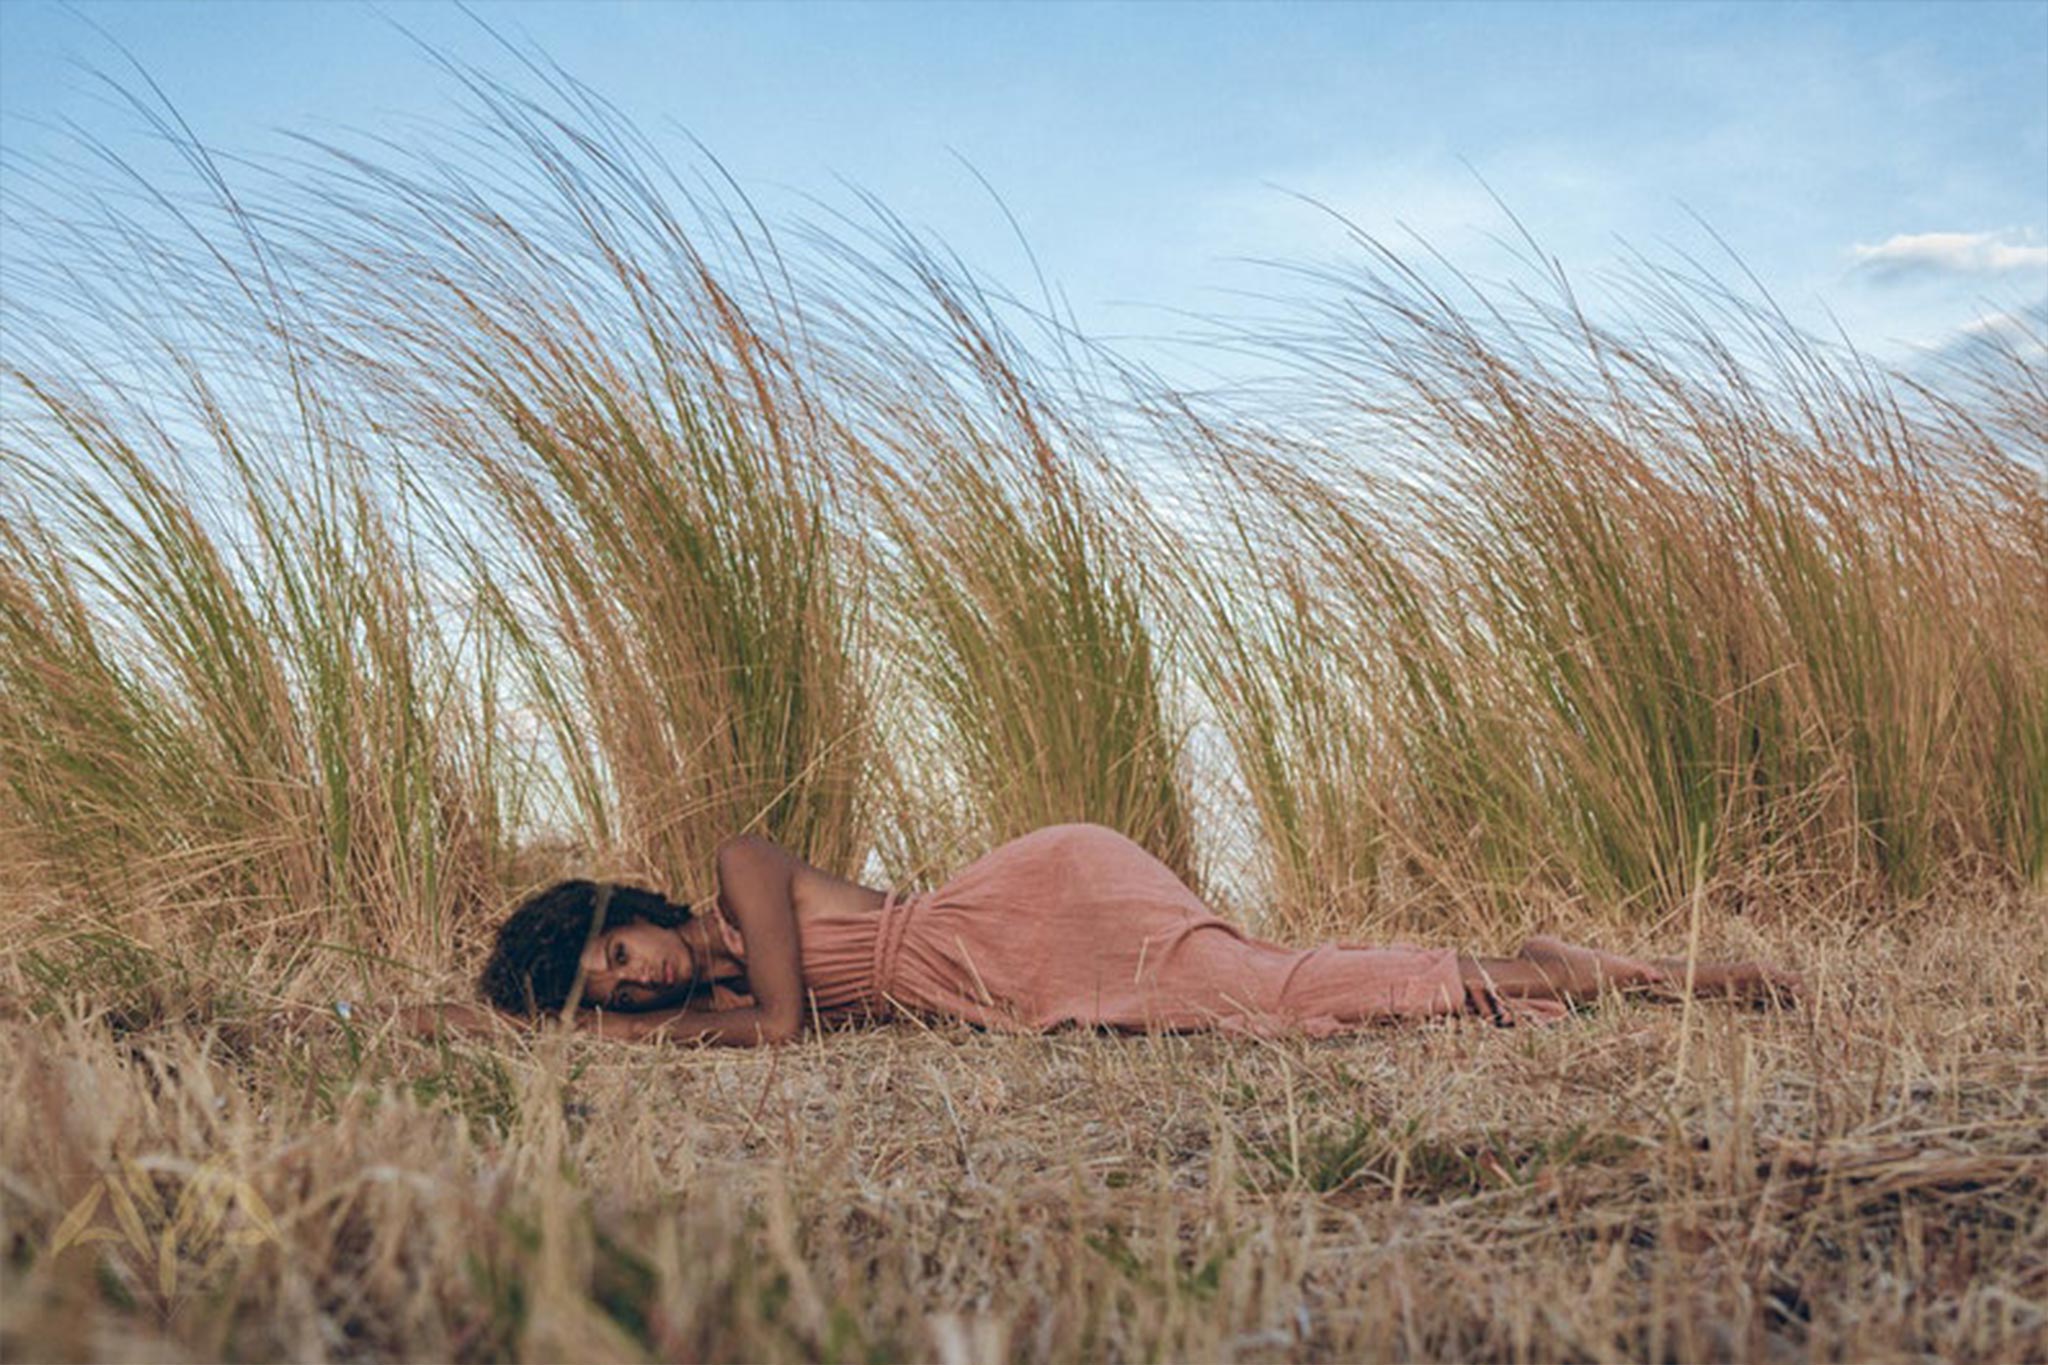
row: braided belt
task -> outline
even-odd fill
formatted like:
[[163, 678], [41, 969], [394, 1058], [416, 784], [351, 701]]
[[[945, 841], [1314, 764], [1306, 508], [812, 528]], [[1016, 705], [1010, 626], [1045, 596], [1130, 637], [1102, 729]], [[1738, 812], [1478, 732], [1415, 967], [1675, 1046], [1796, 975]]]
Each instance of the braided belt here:
[[915, 901], [915, 897], [906, 897], [899, 888], [892, 886], [887, 891], [875, 937], [867, 1003], [878, 1014], [890, 1012], [896, 977], [907, 927]]

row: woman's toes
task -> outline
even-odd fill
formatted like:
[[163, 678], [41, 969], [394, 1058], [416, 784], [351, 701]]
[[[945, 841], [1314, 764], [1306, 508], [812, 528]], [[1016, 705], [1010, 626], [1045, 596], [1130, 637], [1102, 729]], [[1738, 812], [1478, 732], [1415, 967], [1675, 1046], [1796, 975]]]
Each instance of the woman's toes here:
[[1759, 964], [1760, 992], [1774, 1003], [1792, 1004], [1801, 1001], [1806, 995], [1806, 983], [1800, 973]]

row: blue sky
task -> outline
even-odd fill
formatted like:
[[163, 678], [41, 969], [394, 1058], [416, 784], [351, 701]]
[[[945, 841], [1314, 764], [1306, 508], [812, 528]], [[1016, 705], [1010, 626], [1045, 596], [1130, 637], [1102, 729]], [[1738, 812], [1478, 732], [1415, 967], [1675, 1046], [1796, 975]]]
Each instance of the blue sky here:
[[[1377, 235], [1411, 228], [1458, 264], [1486, 276], [1508, 268], [1489, 236], [1509, 230], [1479, 175], [1577, 277], [1593, 282], [1632, 245], [1655, 256], [1715, 250], [1689, 212], [1705, 218], [1801, 322], [1827, 328], [1829, 312], [1861, 347], [1898, 360], [2007, 310], [2048, 307], [2048, 3], [1838, 4], [1092, 5], [532, 3], [475, 5], [493, 27], [542, 49], [619, 105], [680, 161], [691, 157], [682, 129], [702, 139], [773, 218], [801, 211], [808, 195], [845, 208], [857, 183], [1009, 284], [1029, 284], [1023, 254], [962, 157], [996, 188], [1086, 328], [1147, 337], [1184, 328], [1175, 310], [1231, 314], [1286, 283], [1240, 259], [1326, 260], [1344, 254], [1335, 227], [1292, 194], [1313, 195]], [[144, 156], [133, 116], [111, 107], [77, 63], [120, 69], [97, 24], [137, 55], [204, 139], [237, 150], [280, 149], [276, 129], [390, 128], [405, 117], [451, 117], [454, 95], [391, 21], [448, 50], [510, 68], [472, 21], [450, 5], [427, 4], [0, 1], [0, 139], [11, 159], [51, 155], [65, 118]]]

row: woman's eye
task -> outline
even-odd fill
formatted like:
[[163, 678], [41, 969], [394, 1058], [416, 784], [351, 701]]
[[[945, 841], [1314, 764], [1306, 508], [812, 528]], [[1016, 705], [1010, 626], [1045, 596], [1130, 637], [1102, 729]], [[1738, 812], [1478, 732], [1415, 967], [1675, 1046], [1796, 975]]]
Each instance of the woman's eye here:
[[614, 966], [623, 967], [626, 961], [626, 948], [622, 942], [614, 942], [612, 949], [612, 961]]

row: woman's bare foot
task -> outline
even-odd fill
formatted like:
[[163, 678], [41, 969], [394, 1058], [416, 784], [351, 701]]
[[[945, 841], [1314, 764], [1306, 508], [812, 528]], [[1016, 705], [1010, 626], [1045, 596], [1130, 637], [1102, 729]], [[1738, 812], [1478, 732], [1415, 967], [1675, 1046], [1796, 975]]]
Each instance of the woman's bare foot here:
[[[1669, 957], [1646, 961], [1591, 949], [1546, 936], [1531, 938], [1517, 956], [1535, 965], [1556, 983], [1561, 993], [1577, 996], [1593, 995], [1606, 988], [1676, 999], [1684, 994], [1688, 982], [1686, 960]], [[1703, 998], [1725, 998], [1772, 1005], [1796, 1003], [1804, 994], [1804, 981], [1798, 974], [1757, 962], [1700, 962], [1693, 965], [1690, 982], [1693, 995]]]
[[[1698, 997], [1734, 999], [1762, 1005], [1788, 1006], [1798, 1003], [1805, 996], [1805, 983], [1800, 974], [1757, 962], [1700, 962], [1693, 965], [1691, 981], [1693, 993]], [[1656, 959], [1656, 965], [1662, 969], [1665, 983], [1658, 993], [1675, 997], [1683, 993], [1687, 983], [1687, 968], [1684, 959]]]
[[1572, 1004], [1595, 1000], [1607, 992], [1646, 994], [1668, 1000], [1683, 999], [1689, 985], [1695, 997], [1729, 998], [1762, 1004], [1791, 1004], [1803, 997], [1804, 983], [1796, 974], [1753, 962], [1692, 964], [1690, 979], [1683, 959], [1643, 960], [1572, 944], [1552, 936], [1531, 937], [1513, 959], [1460, 957], [1460, 971], [1471, 1003], [1494, 999], [1546, 1000]]
[[1667, 973], [1655, 964], [1570, 943], [1548, 935], [1527, 939], [1517, 956], [1537, 968], [1560, 998], [1595, 998], [1607, 989], [1627, 992], [1659, 989], [1667, 984]]

